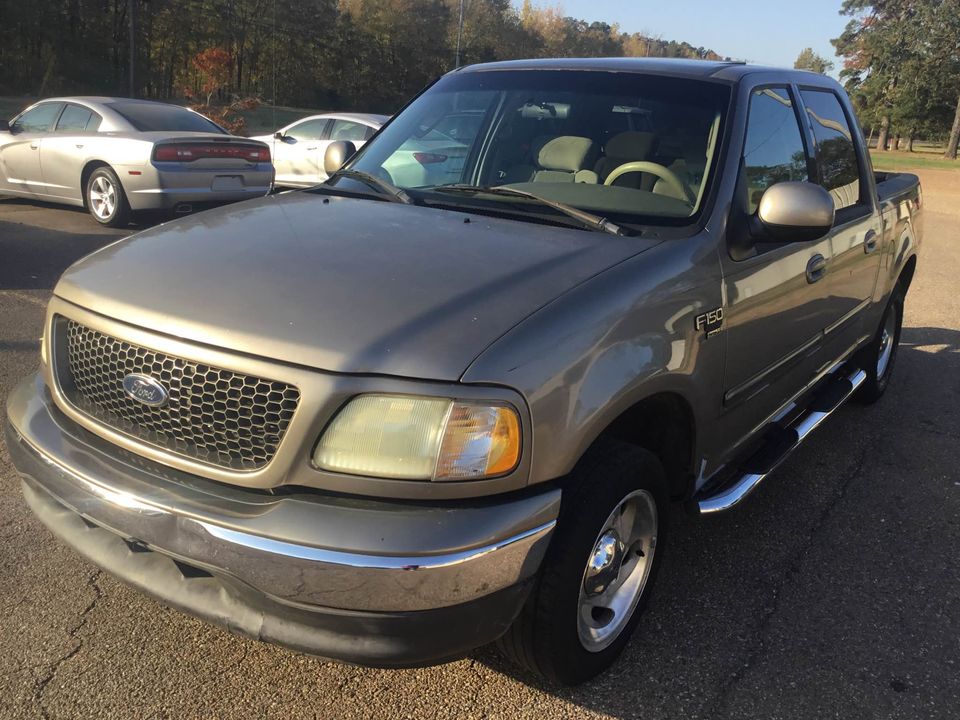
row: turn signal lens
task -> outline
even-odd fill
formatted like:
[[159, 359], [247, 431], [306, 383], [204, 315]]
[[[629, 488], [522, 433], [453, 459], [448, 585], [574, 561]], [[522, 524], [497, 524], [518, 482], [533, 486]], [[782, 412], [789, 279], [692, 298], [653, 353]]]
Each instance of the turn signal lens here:
[[408, 396], [367, 395], [355, 398], [343, 408], [323, 434], [314, 453], [314, 463], [322, 469], [350, 474], [396, 479], [449, 481], [479, 479], [508, 473], [517, 466], [520, 454], [520, 426], [518, 414], [510, 407], [456, 402], [448, 399]]
[[434, 480], [460, 480], [501, 475], [513, 470], [518, 463], [520, 450], [520, 429], [517, 414], [513, 410], [503, 406], [490, 407], [464, 404], [455, 404], [447, 421]]

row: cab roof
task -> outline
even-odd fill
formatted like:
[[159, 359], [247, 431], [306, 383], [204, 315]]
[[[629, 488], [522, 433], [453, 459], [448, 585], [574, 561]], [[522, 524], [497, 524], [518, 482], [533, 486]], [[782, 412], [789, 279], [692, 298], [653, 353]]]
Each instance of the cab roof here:
[[822, 79], [826, 77], [807, 71], [748, 64], [742, 61], [716, 61], [695, 59], [612, 57], [608, 58], [572, 58], [538, 59], [504, 61], [473, 65], [462, 68], [458, 72], [479, 72], [499, 70], [573, 70], [611, 72], [629, 72], [653, 75], [704, 79], [713, 78], [731, 81], [736, 81], [749, 74], [762, 73], [775, 73], [787, 78], [795, 79], [800, 82], [814, 78]]

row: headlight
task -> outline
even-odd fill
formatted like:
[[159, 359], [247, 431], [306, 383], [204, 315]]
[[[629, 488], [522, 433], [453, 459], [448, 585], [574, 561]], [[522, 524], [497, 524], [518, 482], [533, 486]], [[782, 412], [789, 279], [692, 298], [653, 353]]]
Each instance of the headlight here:
[[513, 470], [518, 463], [520, 451], [520, 424], [516, 411], [505, 405], [492, 405], [425, 397], [382, 395], [366, 395], [355, 398], [344, 407], [325, 431], [314, 453], [314, 463], [322, 469], [344, 473], [399, 479], [444, 481], [477, 479], [502, 475]]

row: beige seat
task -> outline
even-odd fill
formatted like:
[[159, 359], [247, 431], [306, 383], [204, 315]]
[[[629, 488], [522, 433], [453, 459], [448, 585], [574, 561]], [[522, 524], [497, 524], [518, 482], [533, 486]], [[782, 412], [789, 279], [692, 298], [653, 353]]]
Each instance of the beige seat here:
[[[607, 142], [604, 156], [600, 158], [596, 164], [595, 169], [600, 181], [604, 181], [611, 172], [621, 165], [631, 162], [647, 160], [651, 154], [655, 144], [655, 135], [649, 132], [627, 131], [615, 135]], [[639, 173], [630, 173], [618, 178], [614, 184], [640, 187], [641, 179]]]
[[532, 182], [572, 182], [596, 184], [598, 180], [596, 172], [591, 169], [595, 163], [598, 152], [597, 144], [589, 138], [574, 136], [559, 136], [544, 142], [537, 155], [537, 164], [539, 168], [533, 173]]

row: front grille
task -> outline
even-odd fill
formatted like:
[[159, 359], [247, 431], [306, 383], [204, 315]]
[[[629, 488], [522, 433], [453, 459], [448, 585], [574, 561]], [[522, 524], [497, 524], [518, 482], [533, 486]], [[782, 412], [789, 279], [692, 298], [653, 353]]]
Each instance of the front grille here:
[[[84, 326], [72, 320], [60, 320], [57, 335], [66, 346], [65, 362], [59, 363], [59, 383], [66, 398], [79, 410], [100, 422], [143, 442], [191, 459], [237, 471], [257, 470], [268, 464], [275, 454], [298, 405], [300, 394], [297, 388], [285, 383], [238, 373], [173, 356], [129, 343]], [[167, 391], [168, 399], [161, 407], [153, 407], [128, 396], [123, 387], [124, 378], [130, 374], [144, 374], [160, 382]]]

